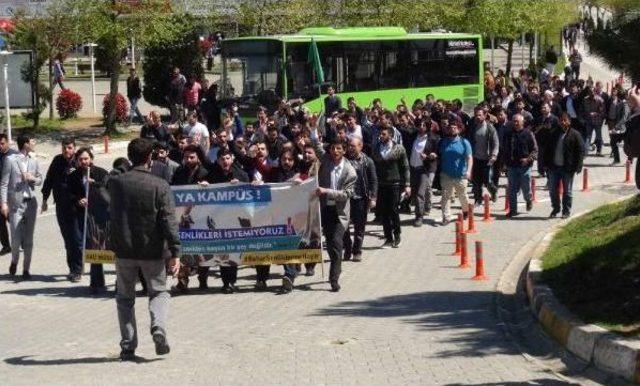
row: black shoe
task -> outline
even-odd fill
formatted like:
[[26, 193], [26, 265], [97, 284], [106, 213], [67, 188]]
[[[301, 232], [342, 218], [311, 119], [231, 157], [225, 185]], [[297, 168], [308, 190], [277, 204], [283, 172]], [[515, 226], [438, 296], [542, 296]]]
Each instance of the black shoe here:
[[134, 361], [136, 357], [135, 356], [135, 351], [133, 350], [123, 350], [125, 349], [121, 350], [120, 355], [119, 357], [121, 361]]
[[10, 253], [11, 251], [11, 247], [3, 247], [0, 251], [0, 255], [4, 255]]
[[414, 221], [414, 227], [421, 227], [423, 224], [423, 219], [421, 217], [417, 217]]
[[233, 292], [229, 284], [224, 284], [222, 288], [221, 289], [222, 293], [226, 294], [230, 294], [233, 293]]
[[330, 283], [331, 287], [331, 291], [334, 292], [339, 292], [341, 288], [341, 287], [337, 281], [331, 281]]
[[385, 249], [393, 247], [393, 241], [391, 240], [386, 240], [384, 244], [380, 247], [383, 249]]
[[306, 268], [305, 276], [314, 276], [315, 274], [315, 269], [313, 268], [308, 268], [307, 270]]
[[490, 191], [491, 200], [493, 203], [497, 202], [498, 197], [497, 195], [497, 191], [492, 191], [491, 193]]
[[9, 269], [9, 273], [12, 277], [13, 276], [16, 274], [17, 268], [17, 264], [15, 263], [11, 263]]
[[559, 210], [554, 210], [550, 213], [549, 218], [556, 218], [560, 212]]
[[288, 293], [292, 292], [293, 288], [293, 283], [290, 277], [286, 276], [284, 276], [282, 280], [282, 285], [281, 292], [284, 293]]
[[256, 283], [254, 288], [259, 291], [263, 291], [267, 289], [267, 285], [266, 281], [262, 280], [258, 280]]
[[199, 282], [199, 289], [202, 290], [208, 290], [208, 284], [206, 280], [202, 280], [200, 281]]
[[468, 219], [468, 211], [464, 211], [463, 214], [463, 219], [466, 220]]
[[31, 276], [29, 272], [30, 271], [23, 271], [22, 276], [22, 280], [31, 280]]
[[394, 239], [393, 243], [392, 244], [392, 248], [397, 248], [399, 247], [401, 242], [401, 238], [400, 235], [397, 235]]
[[157, 355], [164, 355], [170, 353], [170, 347], [167, 341], [165, 333], [161, 328], [155, 328], [152, 332], [152, 338], [155, 345], [155, 350]]
[[533, 206], [533, 201], [531, 200], [526, 200], [526, 211], [529, 212], [532, 210]]
[[563, 212], [562, 217], [564, 219], [566, 219], [570, 217], [571, 215], [571, 213], [569, 212]]
[[343, 261], [347, 261], [351, 260], [351, 254], [347, 254], [345, 253], [343, 257]]
[[177, 294], [184, 294], [188, 293], [189, 289], [188, 288], [188, 284], [183, 281], [179, 279], [177, 284], [176, 285], [172, 287], [172, 293]]
[[518, 216], [519, 213], [517, 212], [513, 212], [511, 211], [506, 214], [507, 219], [508, 218], [512, 218]]
[[354, 262], [361, 262], [362, 260], [362, 254], [360, 253], [356, 254], [354, 254], [352, 260]]

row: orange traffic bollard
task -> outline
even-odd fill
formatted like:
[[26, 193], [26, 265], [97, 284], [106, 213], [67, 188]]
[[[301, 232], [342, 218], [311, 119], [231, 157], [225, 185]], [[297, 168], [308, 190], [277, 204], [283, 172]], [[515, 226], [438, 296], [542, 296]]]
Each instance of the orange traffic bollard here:
[[631, 177], [631, 166], [632, 166], [630, 161], [627, 161], [625, 164], [626, 167], [625, 172], [625, 183], [630, 183], [632, 182]]
[[474, 204], [469, 203], [471, 204], [468, 204], [468, 228], [466, 232], [469, 233], [476, 233], [474, 214]]
[[104, 141], [104, 150], [105, 154], [108, 154], [109, 152], [109, 137], [107, 136], [105, 136], [103, 137]]
[[532, 200], [535, 204], [536, 203], [538, 202], [536, 192], [536, 182], [535, 178], [531, 178], [531, 186]]
[[589, 169], [585, 168], [583, 170], [583, 185], [582, 192], [588, 192], [590, 191], [589, 187], [588, 178], [588, 170]]
[[484, 209], [483, 222], [489, 222], [493, 220], [491, 216], [490, 209], [490, 198], [488, 194], [485, 194], [483, 198], [484, 200]]
[[488, 278], [485, 274], [484, 265], [483, 252], [483, 248], [482, 241], [475, 241], [476, 263], [476, 275], [471, 279], [479, 281], [484, 280], [488, 280]]
[[505, 201], [504, 210], [505, 212], [509, 212], [510, 211], [509, 194], [509, 186], [508, 184], [505, 190]]
[[460, 222], [461, 226], [460, 233], [465, 233], [464, 220], [464, 215], [461, 211], [458, 215], [457, 221]]
[[462, 224], [458, 221], [456, 221], [455, 226], [456, 230], [455, 231], [455, 249], [454, 253], [452, 253], [453, 256], [457, 256], [461, 254], [461, 233], [460, 231], [462, 227]]
[[459, 268], [469, 268], [470, 266], [468, 261], [467, 246], [467, 237], [466, 233], [462, 233], [461, 236], [461, 246], [460, 263]]

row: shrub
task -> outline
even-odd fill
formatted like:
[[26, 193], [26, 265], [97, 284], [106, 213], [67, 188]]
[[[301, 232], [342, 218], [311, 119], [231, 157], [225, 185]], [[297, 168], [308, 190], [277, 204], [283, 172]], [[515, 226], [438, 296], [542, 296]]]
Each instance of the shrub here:
[[76, 117], [78, 112], [82, 109], [82, 100], [81, 96], [77, 93], [67, 88], [61, 91], [58, 96], [56, 102], [56, 109], [62, 119], [67, 119]]
[[[129, 107], [127, 102], [125, 98], [121, 93], [116, 93], [116, 121], [121, 123], [126, 121], [128, 116]], [[107, 119], [107, 115], [109, 108], [109, 102], [110, 102], [109, 98], [110, 94], [106, 94], [103, 100], [103, 107], [102, 112], [103, 118]]]

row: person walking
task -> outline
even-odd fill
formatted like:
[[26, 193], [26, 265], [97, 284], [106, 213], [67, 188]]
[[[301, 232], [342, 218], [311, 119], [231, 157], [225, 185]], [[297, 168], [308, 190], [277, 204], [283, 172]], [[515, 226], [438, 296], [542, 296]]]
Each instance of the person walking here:
[[139, 123], [143, 124], [145, 120], [138, 107], [138, 103], [142, 96], [142, 89], [140, 80], [138, 76], [135, 68], [130, 68], [130, 74], [126, 81], [127, 91], [127, 96], [129, 100], [130, 106], [129, 124], [133, 123], [134, 115], [137, 116]]
[[64, 69], [63, 62], [63, 58], [62, 54], [58, 54], [55, 59], [53, 65], [53, 86], [58, 85], [62, 91], [66, 89], [63, 82], [66, 74]]
[[22, 280], [31, 280], [30, 270], [33, 248], [33, 239], [38, 207], [35, 190], [35, 186], [41, 185], [43, 181], [39, 164], [33, 153], [35, 149], [36, 142], [34, 138], [27, 134], [22, 134], [17, 139], [19, 153], [12, 155], [5, 159], [0, 186], [0, 198], [2, 215], [9, 218], [12, 250], [12, 259], [9, 270], [10, 275], [15, 276], [21, 247], [24, 253]]
[[180, 69], [178, 67], [174, 67], [169, 84], [169, 93], [167, 96], [167, 100], [169, 104], [171, 119], [171, 123], [174, 124], [178, 122], [182, 122], [184, 118], [184, 91], [187, 82], [185, 76], [180, 73]]
[[585, 154], [589, 152], [591, 137], [595, 131], [596, 156], [602, 156], [602, 149], [603, 145], [602, 130], [603, 123], [606, 116], [605, 102], [600, 96], [596, 95], [593, 89], [589, 86], [585, 88], [584, 92], [586, 96], [583, 101], [582, 120], [585, 125], [584, 139], [585, 150]]
[[609, 131], [610, 143], [612, 150], [612, 154], [613, 160], [612, 165], [620, 164], [620, 158], [619, 143], [621, 143], [624, 137], [626, 129], [625, 124], [628, 118], [630, 111], [626, 98], [626, 92], [622, 89], [616, 89], [612, 94], [611, 100], [607, 114], [607, 123]]
[[[7, 225], [8, 221], [8, 217], [0, 213], [0, 241], [2, 248], [0, 251], [0, 255], [4, 255], [11, 252], [11, 247]], [[18, 153], [17, 151], [9, 146], [7, 135], [3, 133], [0, 133], [0, 173], [2, 172], [4, 163], [5, 163], [7, 158], [12, 155]]]
[[571, 53], [569, 57], [570, 66], [573, 77], [573, 79], [577, 80], [579, 79], [580, 71], [580, 67], [583, 59], [577, 48], [573, 48]]
[[423, 217], [429, 215], [432, 206], [431, 197], [431, 191], [438, 165], [438, 148], [440, 137], [435, 133], [431, 131], [431, 122], [429, 118], [425, 119], [417, 119], [415, 123], [417, 130], [415, 137], [410, 142], [412, 147], [409, 158], [411, 187], [415, 204], [415, 217], [414, 226], [421, 227], [423, 223]]
[[[85, 250], [90, 249], [103, 250], [108, 248], [106, 243], [109, 223], [109, 199], [106, 189], [106, 184], [108, 173], [105, 169], [98, 167], [93, 164], [94, 155], [89, 148], [81, 148], [76, 152], [75, 157], [77, 167], [69, 176], [69, 196], [73, 205], [73, 212], [77, 217], [83, 233]], [[101, 293], [106, 291], [103, 264], [90, 264], [90, 289], [93, 294]], [[86, 228], [84, 227], [85, 221], [85, 212], [86, 210]]]
[[511, 218], [518, 215], [517, 197], [520, 190], [522, 191], [526, 204], [526, 210], [531, 211], [533, 204], [531, 190], [531, 171], [533, 162], [537, 159], [538, 147], [534, 135], [529, 129], [524, 127], [525, 122], [523, 115], [517, 114], [512, 117], [512, 130], [505, 135], [504, 154], [504, 159], [507, 170], [509, 211], [506, 217]]
[[153, 144], [145, 139], [135, 138], [128, 146], [128, 156], [133, 166], [132, 171], [110, 178], [107, 185], [110, 197], [111, 241], [116, 258], [115, 266], [118, 285], [116, 299], [121, 336], [121, 348], [120, 359], [125, 360], [135, 360], [135, 353], [138, 343], [137, 329], [134, 309], [135, 301], [135, 286], [138, 276], [140, 269], [147, 284], [152, 337], [157, 355], [163, 355], [170, 352], [166, 331], [167, 317], [170, 296], [166, 288], [167, 268], [165, 262], [165, 252], [168, 248], [170, 258], [168, 264], [169, 274], [176, 275], [180, 264], [178, 256], [180, 247], [173, 195], [166, 181], [151, 175], [149, 171]]
[[[627, 162], [632, 163], [634, 158], [640, 157], [640, 95], [632, 93], [629, 93], [627, 97], [630, 113], [630, 114], [625, 123], [624, 145], [623, 149], [628, 158]], [[635, 179], [636, 187], [640, 190], [640, 162], [636, 162]]]
[[499, 137], [497, 131], [493, 125], [486, 120], [486, 115], [484, 111], [481, 107], [474, 108], [474, 119], [470, 121], [470, 126], [467, 131], [466, 136], [471, 145], [473, 153], [473, 161], [472, 180], [474, 201], [476, 206], [481, 206], [483, 199], [483, 186], [486, 186], [492, 198], [497, 196], [497, 189], [490, 178], [492, 165], [497, 161], [499, 150]]
[[380, 207], [378, 208], [382, 221], [385, 240], [383, 248], [391, 247], [395, 248], [399, 247], [401, 240], [401, 230], [398, 205], [400, 201], [401, 188], [408, 197], [411, 194], [409, 166], [404, 147], [392, 139], [393, 131], [393, 127], [389, 126], [380, 127], [379, 140], [373, 152], [372, 157], [374, 161], [378, 180], [378, 193], [377, 197]]
[[318, 177], [319, 186], [316, 190], [316, 195], [321, 199], [321, 214], [322, 228], [325, 238], [327, 250], [331, 261], [329, 279], [332, 292], [338, 292], [341, 288], [339, 281], [343, 252], [343, 241], [344, 233], [348, 225], [350, 214], [350, 198], [352, 197], [357, 179], [357, 173], [348, 161], [344, 159], [345, 149], [345, 144], [339, 140], [330, 145], [329, 152], [322, 158]]
[[[556, 217], [562, 208], [562, 217], [567, 218], [571, 215], [572, 201], [572, 192], [574, 175], [579, 174], [582, 170], [584, 154], [584, 146], [582, 138], [579, 132], [571, 128], [571, 123], [570, 118], [566, 113], [562, 113], [560, 120], [559, 127], [554, 127], [549, 136], [549, 141], [543, 149], [544, 155], [542, 159], [548, 174], [550, 195], [552, 207], [552, 211], [549, 217], [552, 218]], [[563, 197], [559, 196], [559, 184], [563, 183]]]
[[374, 208], [376, 203], [376, 197], [378, 189], [378, 185], [376, 171], [373, 160], [363, 152], [364, 141], [359, 137], [352, 137], [349, 141], [347, 153], [347, 158], [356, 171], [357, 177], [353, 195], [350, 199], [350, 222], [353, 226], [353, 241], [348, 225], [345, 231], [343, 243], [344, 245], [344, 260], [352, 260], [359, 263], [362, 259], [362, 249], [368, 212], [370, 208]]
[[74, 139], [64, 139], [61, 144], [61, 153], [54, 157], [48, 170], [42, 188], [43, 199], [41, 209], [44, 214], [48, 209], [48, 197], [53, 193], [57, 221], [65, 244], [67, 265], [69, 269], [68, 279], [75, 283], [80, 282], [82, 271], [82, 237], [83, 226], [78, 217], [73, 203], [70, 198], [69, 177], [76, 169], [75, 153], [76, 147]]
[[447, 225], [450, 221], [450, 206], [454, 190], [460, 202], [464, 218], [466, 219], [468, 215], [468, 211], [467, 184], [472, 175], [473, 163], [472, 149], [469, 141], [461, 137], [458, 125], [455, 121], [453, 121], [443, 128], [445, 136], [439, 143], [439, 155], [441, 167], [440, 177], [440, 181], [442, 189], [441, 203], [442, 213], [442, 224]]

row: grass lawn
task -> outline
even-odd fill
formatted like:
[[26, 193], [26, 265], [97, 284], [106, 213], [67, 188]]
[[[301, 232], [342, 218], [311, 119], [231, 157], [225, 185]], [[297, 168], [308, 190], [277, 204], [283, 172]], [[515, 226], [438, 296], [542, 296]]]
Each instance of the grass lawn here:
[[570, 222], [557, 233], [543, 257], [543, 278], [552, 288], [558, 299], [585, 322], [592, 323], [625, 335], [640, 335], [640, 196], [636, 196], [631, 199], [618, 203], [604, 206], [582, 217]]

